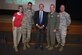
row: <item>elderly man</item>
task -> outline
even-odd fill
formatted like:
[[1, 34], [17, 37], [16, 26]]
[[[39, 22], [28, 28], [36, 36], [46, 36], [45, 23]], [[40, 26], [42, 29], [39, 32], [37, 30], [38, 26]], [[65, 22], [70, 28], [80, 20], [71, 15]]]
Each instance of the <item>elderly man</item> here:
[[66, 6], [62, 5], [61, 4], [60, 9], [59, 17], [60, 21], [58, 31], [57, 30], [56, 36], [58, 44], [59, 45], [54, 46], [56, 47], [60, 47], [59, 50], [60, 51], [64, 50], [63, 49], [63, 45], [64, 46], [66, 41], [65, 40], [67, 33], [67, 28], [71, 23], [70, 15], [66, 12], [65, 11], [65, 7]]
[[22, 23], [22, 31], [21, 29], [22, 33], [23, 39], [22, 41], [24, 45], [23, 49], [26, 49], [27, 46], [29, 49], [30, 45], [29, 44], [31, 31], [32, 27], [32, 21], [34, 12], [32, 8], [32, 3], [30, 2], [28, 2], [27, 7], [28, 8], [24, 9], [24, 17]]

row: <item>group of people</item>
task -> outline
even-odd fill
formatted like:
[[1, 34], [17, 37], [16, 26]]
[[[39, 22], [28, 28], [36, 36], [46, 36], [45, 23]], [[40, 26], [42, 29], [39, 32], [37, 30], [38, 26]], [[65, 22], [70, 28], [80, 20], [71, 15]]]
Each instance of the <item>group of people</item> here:
[[[46, 41], [47, 39], [47, 44], [46, 48], [49, 50], [55, 49], [53, 48], [56, 47], [56, 48], [59, 47], [59, 51], [62, 51], [65, 44], [65, 40], [67, 32], [67, 28], [71, 23], [70, 15], [66, 12], [65, 11], [65, 6], [63, 5], [60, 6], [60, 12], [58, 13], [56, 12], [56, 8], [54, 4], [51, 4], [50, 7], [50, 12], [48, 12], [48, 13], [44, 11], [44, 4], [39, 4], [39, 9], [38, 11], [34, 11], [32, 8], [32, 4], [33, 3], [29, 2], [28, 1], [27, 8], [23, 8], [23, 6], [21, 5], [18, 6], [18, 10], [20, 11], [14, 13], [12, 21], [13, 32], [13, 36], [14, 48], [17, 53], [18, 51], [18, 45], [21, 39], [22, 36], [23, 49], [25, 50], [26, 48], [30, 48], [29, 42], [31, 37], [31, 33], [33, 22], [33, 20], [36, 28], [36, 40], [35, 49], [40, 48], [42, 50], [44, 49], [43, 44], [44, 40], [43, 42], [45, 35], [44, 37], [46, 28], [47, 30], [46, 34], [47, 33]], [[56, 38], [58, 43], [59, 44], [55, 44], [56, 39], [55, 41]]]

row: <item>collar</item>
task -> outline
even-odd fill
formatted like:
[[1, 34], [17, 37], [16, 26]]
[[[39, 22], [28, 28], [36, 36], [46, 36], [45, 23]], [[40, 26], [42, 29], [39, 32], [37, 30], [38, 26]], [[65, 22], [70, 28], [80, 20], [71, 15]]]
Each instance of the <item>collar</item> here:
[[21, 13], [17, 12], [18, 15], [21, 15]]

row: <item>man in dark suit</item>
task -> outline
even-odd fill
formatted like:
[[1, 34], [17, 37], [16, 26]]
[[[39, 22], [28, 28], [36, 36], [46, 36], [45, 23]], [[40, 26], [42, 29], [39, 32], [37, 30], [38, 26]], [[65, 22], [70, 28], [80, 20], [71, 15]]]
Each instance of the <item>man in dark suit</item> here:
[[41, 47], [39, 48], [43, 49], [43, 41], [45, 36], [44, 35], [45, 29], [47, 25], [47, 21], [48, 17], [47, 14], [44, 10], [44, 5], [42, 4], [39, 5], [39, 10], [35, 12], [34, 17], [34, 22], [36, 26], [36, 38], [37, 36], [36, 40], [36, 44], [35, 48]]

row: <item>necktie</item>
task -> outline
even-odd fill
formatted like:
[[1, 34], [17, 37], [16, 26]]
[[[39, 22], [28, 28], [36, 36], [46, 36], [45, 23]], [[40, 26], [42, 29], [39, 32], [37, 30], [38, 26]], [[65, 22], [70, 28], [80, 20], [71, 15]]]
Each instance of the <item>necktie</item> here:
[[40, 25], [42, 22], [43, 15], [41, 10], [40, 14], [40, 18], [39, 16], [40, 20]]

